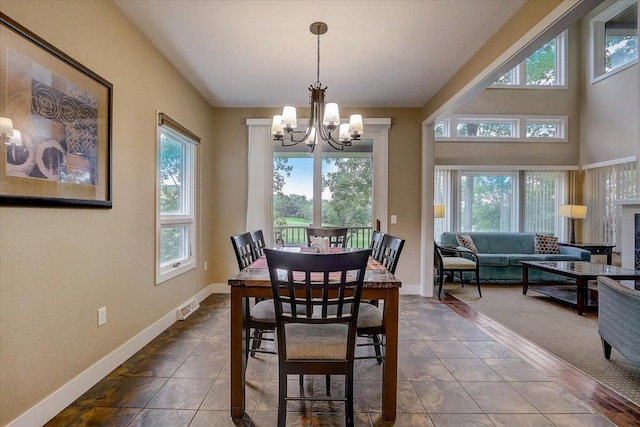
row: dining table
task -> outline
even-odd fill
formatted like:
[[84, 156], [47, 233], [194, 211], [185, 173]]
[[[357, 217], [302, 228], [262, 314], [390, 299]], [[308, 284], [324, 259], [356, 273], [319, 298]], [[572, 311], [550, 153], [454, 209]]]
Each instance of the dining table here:
[[[231, 418], [242, 418], [245, 413], [245, 371], [247, 359], [245, 352], [245, 322], [248, 316], [245, 299], [257, 297], [268, 298], [272, 296], [271, 284], [266, 260], [263, 255], [228, 281], [230, 287], [231, 303], [230, 311], [231, 315], [230, 323], [231, 347], [230, 364], [231, 372], [230, 384]], [[382, 264], [370, 257], [366, 269], [361, 299], [382, 300], [383, 322], [385, 334], [385, 356], [383, 361], [382, 390], [382, 414], [385, 421], [394, 421], [396, 417], [398, 358], [399, 299], [400, 280], [384, 268]], [[309, 248], [284, 247], [278, 249], [298, 252], [309, 250]], [[338, 249], [331, 248], [332, 253]]]

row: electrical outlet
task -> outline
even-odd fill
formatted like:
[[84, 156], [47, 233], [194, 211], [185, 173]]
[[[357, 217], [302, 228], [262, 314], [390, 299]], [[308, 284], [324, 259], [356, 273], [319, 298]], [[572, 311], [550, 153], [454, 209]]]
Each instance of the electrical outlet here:
[[208, 269], [208, 263], [206, 260], [204, 263], [204, 271], [207, 271]]
[[107, 321], [107, 316], [106, 307], [102, 307], [98, 309], [98, 327], [103, 326]]

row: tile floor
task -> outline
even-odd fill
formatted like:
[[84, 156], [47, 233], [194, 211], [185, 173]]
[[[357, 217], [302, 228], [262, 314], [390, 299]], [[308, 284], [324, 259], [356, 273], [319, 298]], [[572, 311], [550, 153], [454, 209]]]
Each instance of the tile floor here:
[[[397, 421], [385, 423], [381, 417], [381, 367], [373, 360], [358, 360], [355, 389], [356, 426], [367, 426], [613, 426], [606, 418], [594, 411], [590, 405], [563, 388], [436, 299], [402, 295], [401, 300]], [[46, 426], [266, 426], [275, 426], [277, 418], [277, 356], [262, 354], [248, 361], [246, 394], [247, 411], [243, 420], [231, 420], [229, 412], [229, 295], [213, 294], [204, 301], [199, 310], [184, 322], [177, 322], [88, 391], [49, 422]], [[339, 426], [344, 424], [343, 404], [322, 402], [291, 402], [288, 407], [287, 424], [291, 426]], [[305, 392], [324, 391], [324, 377], [305, 377]], [[332, 383], [332, 394], [343, 393], [337, 377]], [[297, 389], [297, 378], [292, 378], [292, 390]]]

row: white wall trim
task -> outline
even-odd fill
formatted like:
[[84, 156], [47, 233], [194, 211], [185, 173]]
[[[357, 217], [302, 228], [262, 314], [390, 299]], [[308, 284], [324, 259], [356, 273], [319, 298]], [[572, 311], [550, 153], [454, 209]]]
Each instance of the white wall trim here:
[[434, 166], [434, 170], [453, 170], [476, 171], [509, 171], [532, 170], [564, 171], [567, 170], [578, 170], [581, 168], [576, 165], [556, 166], [524, 165], [512, 165], [514, 166], [497, 165], [493, 166], [489, 165], [438, 165]]
[[30, 427], [45, 424], [121, 364], [151, 341], [170, 326], [177, 321], [177, 309], [195, 298], [200, 302], [213, 293], [214, 286], [212, 283], [192, 297], [179, 304], [165, 315], [141, 332], [97, 362], [24, 413], [9, 423], [6, 427]]
[[581, 169], [585, 170], [615, 165], [629, 163], [637, 161], [637, 156], [632, 156], [628, 157], [611, 160], [583, 165]]

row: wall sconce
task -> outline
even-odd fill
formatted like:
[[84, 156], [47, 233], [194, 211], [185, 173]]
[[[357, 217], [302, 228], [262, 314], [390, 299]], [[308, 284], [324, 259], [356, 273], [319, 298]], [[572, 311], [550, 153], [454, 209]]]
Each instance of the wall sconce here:
[[570, 218], [570, 243], [575, 243], [575, 219], [585, 219], [587, 211], [587, 206], [581, 205], [561, 205], [559, 209], [559, 215], [562, 217]]

